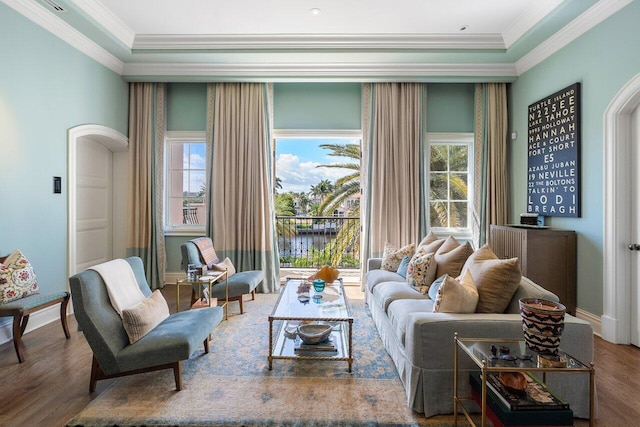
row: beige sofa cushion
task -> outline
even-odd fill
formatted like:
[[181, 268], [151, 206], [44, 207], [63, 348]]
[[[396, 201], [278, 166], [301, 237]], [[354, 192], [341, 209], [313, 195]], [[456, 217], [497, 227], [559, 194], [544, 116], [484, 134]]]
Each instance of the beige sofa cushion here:
[[468, 242], [461, 244], [453, 237], [448, 237], [442, 245], [437, 251], [435, 255], [435, 259], [438, 266], [436, 276], [437, 277], [447, 274], [452, 277], [458, 277], [468, 257], [473, 253], [473, 249], [470, 243]]
[[433, 308], [433, 312], [450, 313], [474, 313], [478, 302], [478, 291], [469, 272], [463, 276], [461, 282], [447, 275], [440, 286], [437, 293]]
[[484, 245], [472, 254], [463, 267], [463, 274], [470, 273], [478, 290], [479, 298], [476, 312], [481, 313], [503, 313], [509, 304], [520, 282], [522, 276], [519, 261], [517, 258], [506, 259], [502, 260], [495, 255], [488, 245]]

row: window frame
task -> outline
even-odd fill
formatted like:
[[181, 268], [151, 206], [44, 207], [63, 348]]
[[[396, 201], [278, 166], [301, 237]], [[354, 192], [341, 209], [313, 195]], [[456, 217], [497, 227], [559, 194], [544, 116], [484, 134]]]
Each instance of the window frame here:
[[[179, 225], [171, 224], [169, 216], [170, 207], [169, 203], [171, 198], [170, 192], [171, 162], [171, 147], [172, 143], [177, 142], [181, 143], [188, 142], [194, 142], [198, 143], [202, 142], [205, 146], [205, 159], [208, 155], [209, 147], [206, 141], [206, 131], [166, 131], [164, 137], [163, 145], [164, 161], [163, 169], [164, 173], [163, 184], [163, 193], [164, 197], [162, 214], [163, 218], [163, 230], [165, 236], [183, 236], [202, 235], [206, 230], [206, 224], [197, 224]], [[205, 193], [209, 193], [207, 185], [209, 172], [209, 167], [205, 163]]]
[[[474, 133], [433, 133], [427, 132], [424, 146], [425, 172], [424, 185], [426, 189], [426, 221], [428, 228], [438, 235], [452, 236], [461, 240], [471, 240], [473, 237], [473, 213], [474, 199], [475, 177], [475, 137]], [[449, 227], [431, 227], [431, 200], [430, 196], [431, 192], [430, 184], [431, 172], [430, 166], [431, 162], [431, 145], [463, 145], [467, 146], [468, 152], [468, 160], [467, 201], [467, 228]]]

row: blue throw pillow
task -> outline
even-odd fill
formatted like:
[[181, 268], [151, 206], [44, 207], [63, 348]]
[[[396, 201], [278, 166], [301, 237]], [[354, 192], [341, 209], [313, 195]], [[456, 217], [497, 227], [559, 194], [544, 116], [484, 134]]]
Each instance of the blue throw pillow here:
[[428, 293], [430, 299], [434, 301], [436, 300], [436, 297], [439, 289], [442, 284], [447, 276], [447, 274], [445, 274], [438, 278], [433, 282], [429, 288]]
[[410, 257], [406, 256], [404, 256], [397, 270], [397, 274], [401, 275], [404, 278], [406, 278], [408, 266], [409, 266]]

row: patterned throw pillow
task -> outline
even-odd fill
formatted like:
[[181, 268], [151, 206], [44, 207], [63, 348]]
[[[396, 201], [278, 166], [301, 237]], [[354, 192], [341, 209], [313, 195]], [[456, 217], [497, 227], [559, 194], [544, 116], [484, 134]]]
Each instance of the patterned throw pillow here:
[[411, 259], [407, 271], [407, 281], [410, 285], [423, 294], [427, 294], [428, 290], [436, 275], [437, 265], [435, 261], [434, 252], [426, 253], [425, 247], [421, 247]]
[[34, 271], [30, 263], [19, 250], [14, 250], [0, 265], [0, 304], [2, 304], [22, 298], [39, 292], [38, 285]]
[[396, 272], [404, 256], [413, 257], [415, 250], [415, 244], [413, 243], [405, 246], [399, 249], [387, 242], [385, 242], [385, 246], [383, 256], [381, 268], [388, 271]]

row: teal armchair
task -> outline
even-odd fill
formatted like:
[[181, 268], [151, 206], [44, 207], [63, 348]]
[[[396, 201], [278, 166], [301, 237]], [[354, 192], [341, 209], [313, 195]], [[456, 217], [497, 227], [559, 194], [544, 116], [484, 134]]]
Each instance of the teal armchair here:
[[[255, 290], [258, 285], [264, 281], [265, 275], [263, 271], [257, 270], [249, 270], [247, 271], [241, 271], [237, 272], [228, 278], [229, 296], [229, 301], [238, 301], [241, 315], [243, 312], [243, 295], [250, 294], [253, 301], [255, 298]], [[195, 243], [191, 240], [181, 244], [182, 262], [182, 267], [186, 273], [189, 264], [193, 264], [197, 267], [202, 267], [204, 264], [199, 251]], [[212, 297], [216, 298], [220, 301], [224, 301], [226, 297], [224, 281], [220, 281], [212, 286]], [[192, 303], [195, 301], [196, 289], [192, 293]]]
[[[94, 270], [86, 270], [69, 278], [73, 305], [77, 321], [93, 353], [90, 386], [90, 392], [94, 391], [98, 380], [163, 369], [173, 369], [177, 391], [182, 389], [181, 362], [190, 358], [203, 342], [205, 353], [209, 352], [208, 335], [222, 319], [223, 312], [221, 307], [213, 307], [186, 311], [172, 314], [134, 344], [130, 344], [120, 316], [111, 305], [105, 284], [100, 275]], [[132, 268], [141, 291], [147, 298], [152, 292], [146, 281], [142, 260], [138, 256], [125, 259]]]

